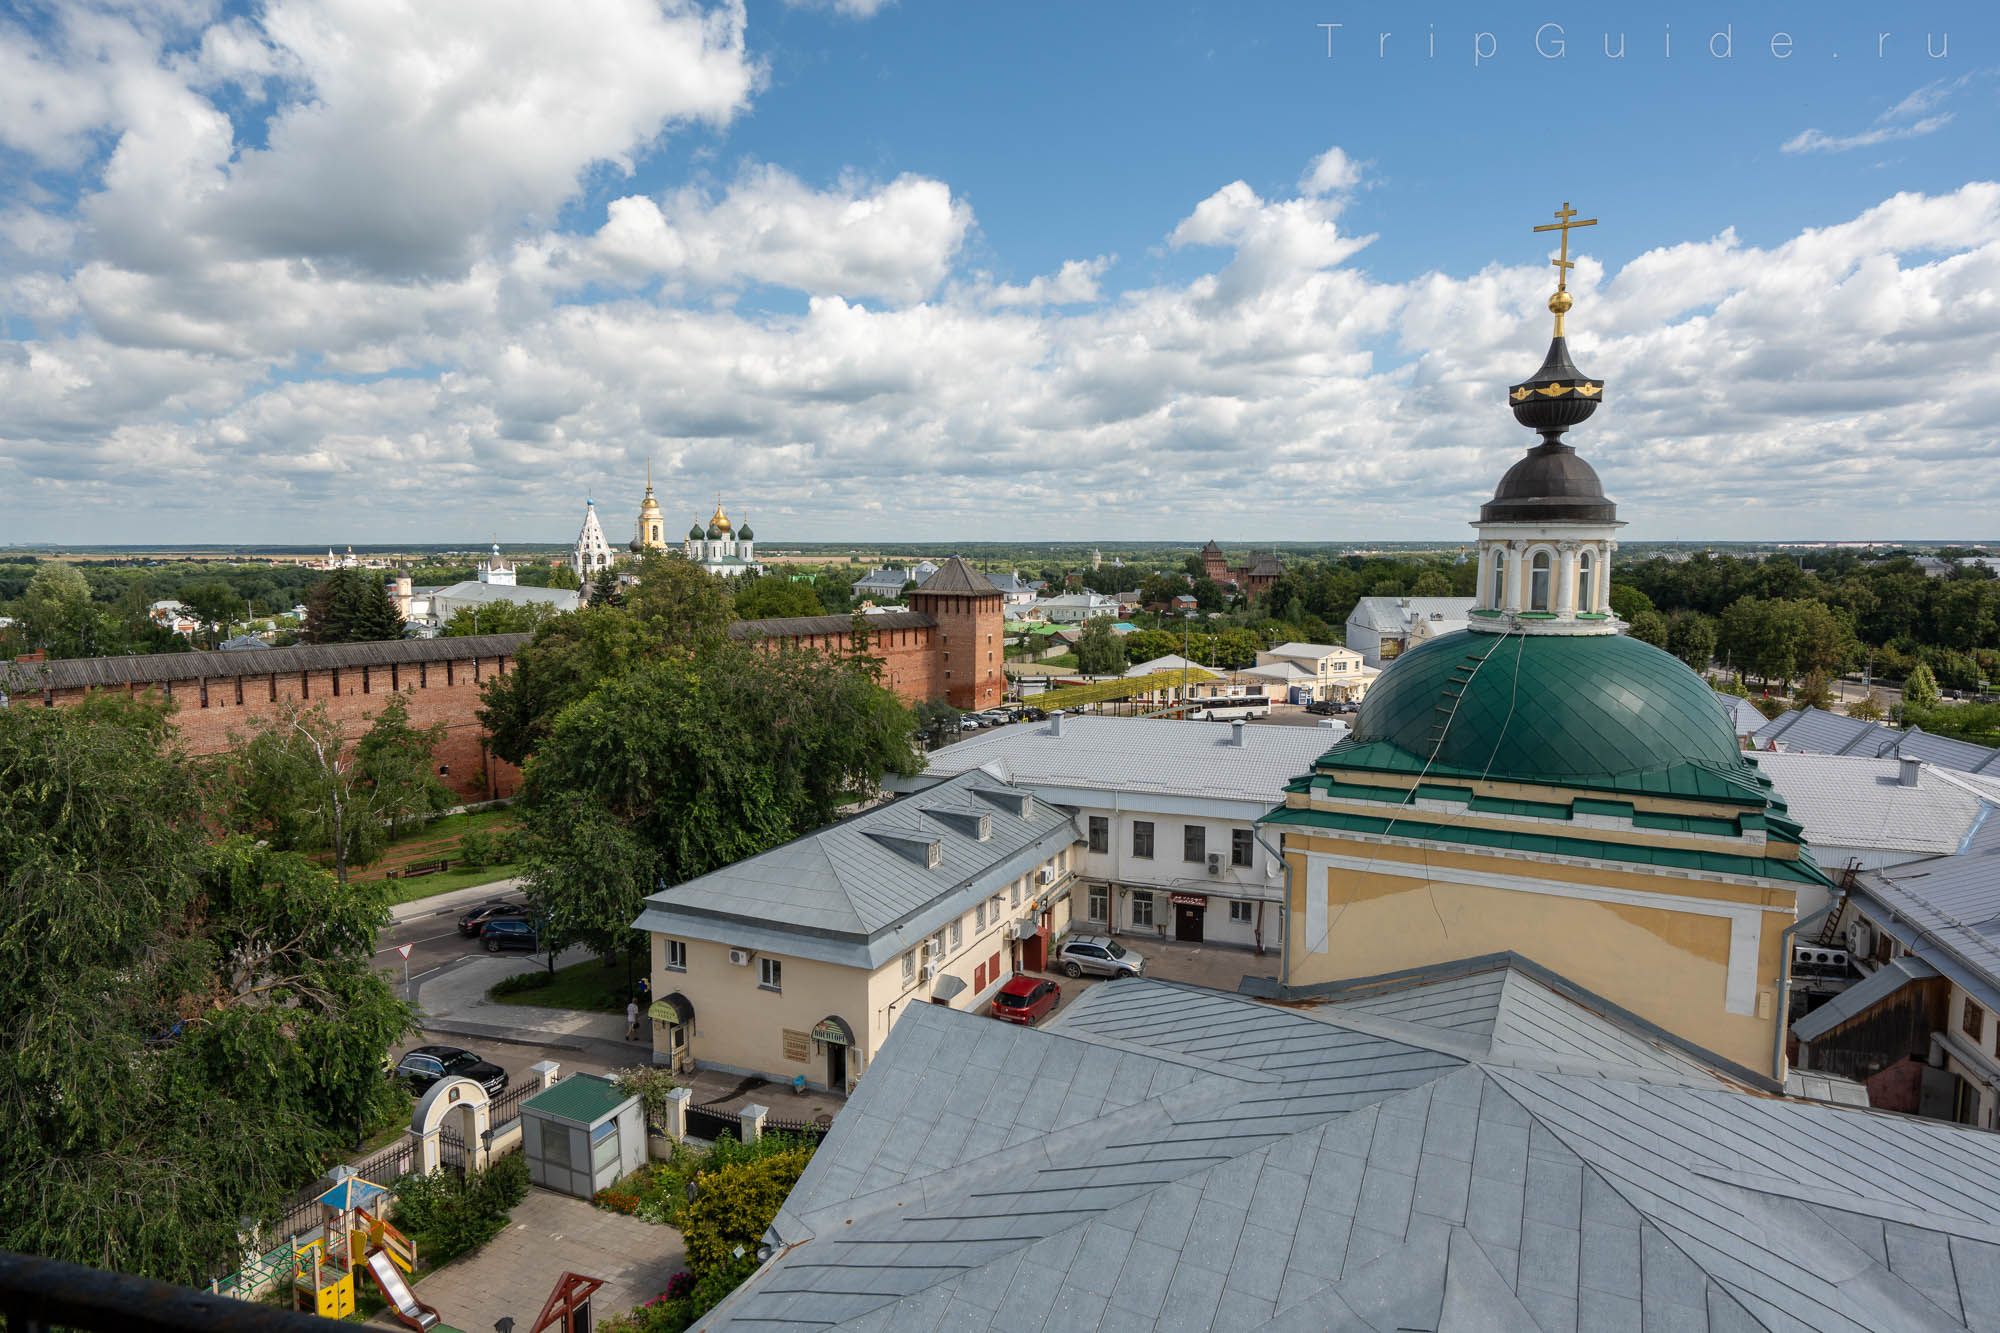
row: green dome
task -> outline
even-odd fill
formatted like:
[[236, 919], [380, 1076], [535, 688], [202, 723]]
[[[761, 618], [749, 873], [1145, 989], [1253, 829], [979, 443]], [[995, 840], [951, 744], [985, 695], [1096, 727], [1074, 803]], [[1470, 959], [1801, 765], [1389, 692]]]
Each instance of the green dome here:
[[689, 540], [696, 541], [704, 540], [704, 531], [700, 525], [697, 524], [692, 526], [689, 532]]
[[1527, 781], [1562, 782], [1639, 775], [1689, 764], [1748, 768], [1733, 728], [1709, 686], [1688, 666], [1657, 648], [1623, 635], [1502, 635], [1463, 631], [1422, 643], [1393, 661], [1368, 692], [1349, 744], [1388, 743], [1422, 763], [1445, 769]]

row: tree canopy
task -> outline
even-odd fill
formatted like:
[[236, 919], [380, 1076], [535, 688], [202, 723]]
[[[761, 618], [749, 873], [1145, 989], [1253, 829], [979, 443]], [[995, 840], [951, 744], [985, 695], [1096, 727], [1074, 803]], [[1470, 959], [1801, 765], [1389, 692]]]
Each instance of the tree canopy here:
[[741, 619], [759, 619], [826, 615], [821, 599], [811, 583], [792, 580], [781, 574], [763, 574], [740, 579], [733, 595], [734, 612]]
[[398, 639], [404, 636], [404, 624], [382, 576], [371, 571], [336, 569], [307, 591], [303, 636], [306, 642], [327, 644]]
[[1127, 665], [1127, 651], [1125, 641], [1111, 628], [1112, 622], [1109, 617], [1099, 617], [1088, 622], [1082, 630], [1075, 646], [1079, 670], [1088, 675], [1108, 675], [1123, 671]]
[[198, 769], [172, 746], [160, 710], [114, 697], [64, 709], [0, 709], [0, 882], [8, 893], [9, 921], [0, 946], [0, 1247], [198, 1286], [236, 1265], [241, 1217], [270, 1216], [279, 1200], [349, 1140], [388, 1088], [381, 1076], [383, 1054], [410, 1018], [369, 962], [376, 930], [387, 918], [379, 886], [341, 885], [305, 858], [232, 835], [212, 843]]

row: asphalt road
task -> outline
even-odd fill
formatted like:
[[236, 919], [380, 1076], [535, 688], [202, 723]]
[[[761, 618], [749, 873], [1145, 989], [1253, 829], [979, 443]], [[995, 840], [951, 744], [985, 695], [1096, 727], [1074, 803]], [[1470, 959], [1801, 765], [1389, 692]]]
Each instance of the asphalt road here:
[[[408, 964], [408, 980], [415, 986], [432, 972], [461, 958], [483, 953], [477, 941], [458, 934], [457, 922], [467, 909], [465, 904], [441, 909], [394, 924], [380, 933], [374, 959], [376, 967], [393, 975], [400, 992], [404, 978], [404, 964], [397, 952], [398, 947], [406, 943], [412, 946]], [[518, 901], [519, 895], [496, 895], [509, 896]]]
[[449, 1034], [419, 1033], [412, 1035], [393, 1049], [396, 1058], [414, 1047], [426, 1045], [447, 1045], [466, 1049], [508, 1071], [511, 1089], [525, 1079], [531, 1066], [544, 1059], [553, 1060], [560, 1065], [562, 1073], [585, 1072], [608, 1075], [620, 1068], [646, 1063], [646, 1048], [634, 1043], [634, 1058], [619, 1064], [602, 1059], [592, 1053], [563, 1048], [549, 1048]]

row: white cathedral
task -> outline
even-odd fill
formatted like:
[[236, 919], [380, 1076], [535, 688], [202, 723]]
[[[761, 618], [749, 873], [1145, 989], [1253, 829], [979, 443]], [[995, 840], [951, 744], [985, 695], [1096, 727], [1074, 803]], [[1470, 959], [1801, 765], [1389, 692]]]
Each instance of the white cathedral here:
[[[762, 572], [763, 566], [755, 560], [755, 538], [747, 520], [739, 527], [732, 525], [718, 496], [716, 510], [706, 525], [697, 522], [690, 529], [680, 553], [713, 574], [728, 577]], [[588, 499], [583, 524], [572, 554], [572, 564], [581, 585], [587, 588], [598, 573], [613, 566], [614, 553], [606, 539], [592, 499]], [[629, 550], [636, 554], [646, 550], [669, 551], [664, 513], [654, 494], [649, 465], [646, 487]]]

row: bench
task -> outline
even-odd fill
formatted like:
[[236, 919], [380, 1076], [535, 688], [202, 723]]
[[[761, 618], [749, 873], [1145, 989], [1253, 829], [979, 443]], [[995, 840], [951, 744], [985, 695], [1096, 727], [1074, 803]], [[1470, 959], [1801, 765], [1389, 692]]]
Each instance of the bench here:
[[450, 862], [444, 858], [433, 862], [421, 863], [413, 863], [396, 870], [387, 871], [385, 878], [394, 878], [408, 879], [446, 871]]

